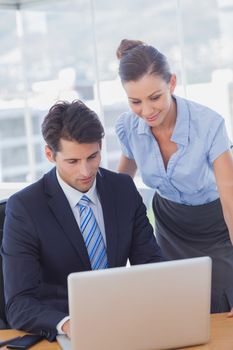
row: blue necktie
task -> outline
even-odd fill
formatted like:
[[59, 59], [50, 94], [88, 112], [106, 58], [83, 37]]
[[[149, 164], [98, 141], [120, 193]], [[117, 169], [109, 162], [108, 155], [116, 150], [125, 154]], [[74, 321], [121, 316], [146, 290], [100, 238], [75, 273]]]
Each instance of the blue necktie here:
[[103, 269], [108, 267], [106, 250], [102, 235], [99, 228], [97, 221], [91, 208], [89, 205], [91, 200], [84, 194], [81, 199], [78, 203], [80, 214], [80, 230], [83, 236], [84, 240], [89, 256], [91, 264], [92, 270]]

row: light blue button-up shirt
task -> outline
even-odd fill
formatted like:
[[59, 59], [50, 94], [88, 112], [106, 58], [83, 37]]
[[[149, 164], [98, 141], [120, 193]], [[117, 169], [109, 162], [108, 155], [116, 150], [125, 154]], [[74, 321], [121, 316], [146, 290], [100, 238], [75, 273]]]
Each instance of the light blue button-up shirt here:
[[175, 127], [172, 135], [171, 140], [177, 144], [177, 151], [170, 157], [166, 170], [158, 144], [149, 127], [144, 121], [131, 111], [123, 113], [119, 118], [116, 125], [116, 132], [121, 144], [123, 153], [127, 158], [135, 160], [143, 180], [146, 185], [154, 189], [163, 197], [178, 203], [190, 205], [196, 205], [208, 203], [218, 198], [219, 196], [216, 185], [213, 169], [213, 161], [230, 148], [230, 142], [226, 130], [224, 120], [219, 114], [205, 106], [199, 104], [176, 96], [172, 96], [176, 99], [177, 107], [177, 118]]

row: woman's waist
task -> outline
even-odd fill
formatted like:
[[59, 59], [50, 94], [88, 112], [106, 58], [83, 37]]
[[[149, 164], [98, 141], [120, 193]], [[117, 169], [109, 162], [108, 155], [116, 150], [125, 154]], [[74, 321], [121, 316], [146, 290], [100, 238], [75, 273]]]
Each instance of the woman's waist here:
[[213, 202], [219, 200], [219, 196], [218, 192], [210, 194], [211, 193], [201, 194], [202, 195], [193, 193], [191, 196], [191, 194], [175, 193], [168, 192], [166, 193], [160, 193], [160, 191], [156, 190], [155, 194], [156, 193], [162, 198], [175, 204], [186, 207], [199, 207], [209, 205], [211, 206]]
[[149, 177], [142, 174], [143, 181], [148, 187], [152, 188], [158, 192], [162, 197], [180, 204], [189, 205], [199, 205], [206, 204], [215, 200], [220, 197], [217, 188], [215, 180], [213, 178], [207, 177], [203, 178], [201, 182], [200, 178], [196, 179], [188, 176], [182, 180], [181, 178], [177, 178], [173, 176], [158, 176], [154, 175]]
[[184, 237], [191, 241], [196, 241], [198, 236], [200, 241], [206, 240], [208, 241], [208, 245], [217, 242], [224, 242], [229, 241], [229, 236], [223, 215], [221, 204], [219, 198], [209, 203], [198, 205], [186, 205], [174, 202], [162, 197], [156, 192], [153, 199], [153, 207], [156, 218], [158, 224], [167, 227], [165, 231], [172, 232], [175, 236]]
[[160, 187], [155, 189], [159, 196], [163, 198], [173, 202], [177, 204], [188, 206], [198, 206], [205, 205], [209, 203], [213, 202], [219, 199], [219, 194], [216, 188], [211, 188], [199, 190], [193, 190], [195, 191], [189, 193], [180, 191], [177, 189], [169, 187]]
[[219, 225], [225, 228], [225, 223], [222, 210], [220, 199], [218, 197], [216, 200], [209, 202], [205, 204], [197, 205], [188, 205], [177, 203], [168, 199], [162, 197], [156, 192], [153, 199], [153, 206], [159, 217], [163, 218], [164, 221], [175, 223], [179, 226], [180, 225], [186, 227], [187, 230], [194, 230], [199, 229], [208, 231], [210, 229], [214, 231], [216, 227], [218, 232], [219, 229]]

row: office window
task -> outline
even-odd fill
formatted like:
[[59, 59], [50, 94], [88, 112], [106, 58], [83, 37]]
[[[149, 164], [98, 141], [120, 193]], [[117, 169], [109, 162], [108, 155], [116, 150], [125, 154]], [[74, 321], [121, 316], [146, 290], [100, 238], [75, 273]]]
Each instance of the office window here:
[[[33, 1], [27, 2], [17, 11], [11, 6], [2, 8], [0, 0], [0, 34], [1, 38], [0, 57], [0, 181], [34, 181], [51, 167], [44, 155], [44, 145], [41, 135], [41, 123], [51, 105], [59, 99], [72, 100], [79, 97], [98, 113], [104, 125], [106, 134], [103, 152], [103, 165], [115, 171], [120, 154], [120, 148], [114, 130], [114, 125], [119, 114], [128, 109], [127, 101], [117, 74], [118, 62], [114, 53], [122, 38], [139, 39], [153, 45], [167, 55], [173, 71], [177, 74], [178, 80], [177, 94], [208, 105], [218, 111], [224, 116], [230, 137], [232, 137], [233, 99], [233, 46], [233, 0], [169, 0], [165, 1], [153, 0], [121, 0], [114, 2], [103, 0], [85, 0]], [[14, 153], [14, 163], [9, 157]]]

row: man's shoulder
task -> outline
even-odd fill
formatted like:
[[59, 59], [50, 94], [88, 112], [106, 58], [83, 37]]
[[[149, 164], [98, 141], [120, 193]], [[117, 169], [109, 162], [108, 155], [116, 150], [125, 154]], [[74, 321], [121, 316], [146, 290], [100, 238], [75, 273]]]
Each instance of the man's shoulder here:
[[109, 179], [111, 179], [117, 181], [122, 181], [133, 182], [132, 178], [129, 175], [121, 173], [104, 168], [100, 167], [102, 168], [99, 168], [99, 176], [104, 179], [104, 178]]
[[101, 182], [104, 186], [107, 185], [114, 188], [114, 190], [122, 192], [123, 191], [127, 191], [125, 192], [131, 191], [136, 189], [133, 179], [128, 175], [126, 174], [120, 173], [103, 168], [100, 168], [99, 171], [98, 175], [97, 182]]
[[39, 183], [42, 181], [40, 180], [28, 186], [21, 190], [16, 192], [11, 196], [8, 198], [7, 203], [7, 209], [12, 209], [12, 210], [20, 208], [25, 207], [33, 209], [39, 202], [40, 201], [39, 196], [40, 198]]
[[13, 200], [18, 200], [25, 201], [23, 200], [32, 201], [38, 201], [40, 197], [44, 195], [45, 191], [45, 185], [46, 181], [51, 175], [52, 171], [49, 171], [49, 172], [45, 174], [39, 179], [35, 182], [14, 193], [13, 195], [9, 197], [8, 202], [15, 201]]

